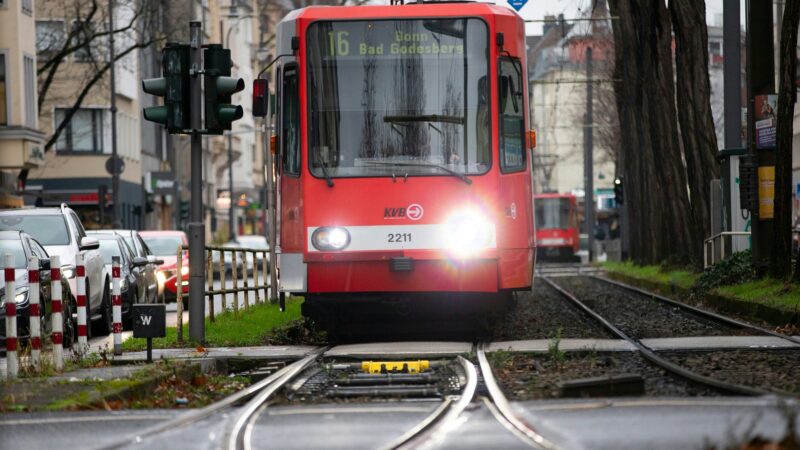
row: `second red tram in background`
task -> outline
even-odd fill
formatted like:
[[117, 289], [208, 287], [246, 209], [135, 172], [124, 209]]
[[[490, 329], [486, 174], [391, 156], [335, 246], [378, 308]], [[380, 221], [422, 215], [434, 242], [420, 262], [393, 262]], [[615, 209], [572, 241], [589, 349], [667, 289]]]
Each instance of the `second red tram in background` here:
[[490, 301], [499, 293], [531, 289], [535, 253], [531, 179], [525, 67], [524, 21], [509, 8], [480, 3], [443, 2], [385, 6], [311, 7], [291, 12], [277, 27], [278, 60], [276, 64], [278, 184], [279, 271], [281, 292], [306, 295], [305, 314], [317, 304], [409, 293], [482, 293]]
[[575, 259], [580, 245], [580, 237], [577, 216], [577, 204], [576, 197], [571, 194], [546, 193], [536, 195], [534, 199], [536, 223], [536, 243], [539, 256], [544, 258], [571, 261]]

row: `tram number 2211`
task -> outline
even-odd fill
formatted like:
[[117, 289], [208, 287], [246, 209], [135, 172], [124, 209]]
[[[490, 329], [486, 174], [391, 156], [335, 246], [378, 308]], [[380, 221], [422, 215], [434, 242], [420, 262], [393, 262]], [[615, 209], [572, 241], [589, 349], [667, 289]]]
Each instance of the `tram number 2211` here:
[[387, 233], [387, 242], [392, 243], [406, 243], [412, 241], [412, 233]]

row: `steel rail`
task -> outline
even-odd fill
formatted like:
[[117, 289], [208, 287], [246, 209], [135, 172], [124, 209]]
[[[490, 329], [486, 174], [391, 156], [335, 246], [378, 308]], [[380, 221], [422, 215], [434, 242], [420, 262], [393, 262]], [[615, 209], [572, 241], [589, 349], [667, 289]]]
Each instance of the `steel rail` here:
[[452, 396], [448, 398], [428, 416], [414, 427], [382, 448], [387, 449], [405, 449], [416, 448], [424, 443], [432, 440], [450, 425], [454, 423], [469, 405], [474, 397], [477, 387], [477, 371], [472, 363], [459, 355], [458, 360], [465, 372], [466, 378], [465, 386], [460, 396]]
[[315, 361], [320, 354], [324, 353], [324, 350], [320, 350], [311, 354], [287, 367], [285, 371], [277, 378], [272, 382], [263, 386], [242, 408], [227, 435], [228, 449], [231, 450], [252, 449], [249, 440], [245, 438], [246, 433], [249, 436], [252, 431], [252, 425], [255, 421], [260, 413], [266, 408], [266, 402], [274, 393]]
[[594, 275], [586, 275], [590, 278], [610, 284], [657, 300], [663, 303], [680, 308], [716, 321], [742, 328], [747, 328], [758, 331], [762, 333], [787, 340], [794, 343], [800, 343], [800, 339], [786, 335], [752, 324], [730, 317], [696, 307], [655, 293], [649, 292], [643, 289], [614, 280]]
[[697, 373], [680, 366], [658, 355], [648, 347], [640, 343], [640, 341], [632, 338], [612, 324], [606, 319], [587, 306], [575, 296], [545, 276], [543, 280], [560, 293], [614, 334], [635, 346], [643, 357], [652, 363], [679, 376], [726, 392], [747, 395], [787, 395], [783, 392], [769, 391], [761, 389], [717, 380]]
[[[504, 395], [495, 378], [490, 364], [486, 356], [486, 343], [480, 343], [477, 348], [477, 356], [482, 376], [491, 400], [491, 405], [495, 407], [503, 420], [507, 422], [518, 432], [517, 436], [522, 438], [527, 443], [536, 448], [541, 448], [549, 450], [556, 450], [558, 447], [536, 431], [521, 418], [517, 415]], [[496, 418], [501, 419], [495, 415]]]
[[200, 409], [183, 414], [176, 418], [131, 434], [119, 439], [95, 448], [99, 450], [114, 450], [129, 445], [139, 444], [155, 435], [194, 423], [236, 403], [251, 397], [284, 377], [296, 367], [309, 361], [316, 359], [327, 348], [317, 348], [303, 358], [277, 371], [268, 377], [229, 396], [219, 401]]

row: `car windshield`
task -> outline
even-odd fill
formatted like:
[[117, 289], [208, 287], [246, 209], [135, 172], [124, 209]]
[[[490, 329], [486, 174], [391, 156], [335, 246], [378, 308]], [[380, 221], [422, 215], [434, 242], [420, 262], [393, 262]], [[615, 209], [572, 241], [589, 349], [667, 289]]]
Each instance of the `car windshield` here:
[[43, 246], [54, 245], [68, 245], [70, 241], [66, 223], [62, 215], [44, 215], [8, 214], [0, 216], [0, 231], [14, 230], [17, 231], [23, 231], [29, 234]]
[[154, 255], [161, 256], [177, 256], [178, 247], [184, 244], [182, 240], [179, 236], [141, 236], [151, 250]]
[[14, 258], [14, 267], [18, 269], [24, 269], [27, 265], [27, 261], [22, 243], [19, 239], [9, 239], [7, 240], [0, 240], [0, 258], [4, 258], [0, 262], [4, 264], [4, 259], [6, 254], [11, 254]]
[[114, 240], [108, 239], [102, 239], [98, 241], [100, 245], [99, 250], [105, 264], [112, 264], [112, 257], [117, 256], [121, 256], [121, 248], [118, 241], [115, 238]]
[[[309, 143], [309, 164], [313, 175], [335, 177], [478, 174], [486, 173], [490, 166], [490, 123], [487, 76], [488, 34], [486, 24], [477, 18], [449, 19], [344, 21], [322, 21], [312, 24], [308, 29]], [[288, 128], [285, 139], [294, 140]]]
[[535, 216], [537, 229], [554, 229], [558, 228], [563, 229], [570, 227], [570, 202], [568, 198], [537, 198], [535, 201]]

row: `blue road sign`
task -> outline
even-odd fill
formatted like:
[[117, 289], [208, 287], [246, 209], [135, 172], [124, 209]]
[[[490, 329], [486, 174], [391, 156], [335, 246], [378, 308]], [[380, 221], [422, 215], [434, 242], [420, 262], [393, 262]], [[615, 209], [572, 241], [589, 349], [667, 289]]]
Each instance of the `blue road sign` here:
[[527, 0], [508, 0], [508, 3], [517, 11], [519, 11], [527, 2]]

